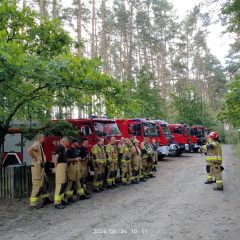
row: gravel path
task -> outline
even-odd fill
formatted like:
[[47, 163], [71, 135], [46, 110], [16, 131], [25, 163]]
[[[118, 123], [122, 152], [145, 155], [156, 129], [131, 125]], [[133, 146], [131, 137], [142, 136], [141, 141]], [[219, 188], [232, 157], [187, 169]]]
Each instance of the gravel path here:
[[33, 239], [88, 240], [104, 239], [169, 240], [236, 240], [240, 240], [240, 160], [234, 156], [232, 146], [224, 144], [223, 149], [225, 170], [223, 174], [224, 180], [224, 192], [217, 192], [212, 190], [213, 186], [203, 184], [206, 178], [204, 158], [200, 154], [188, 153], [178, 158], [167, 158], [163, 161], [159, 162], [158, 167], [157, 177], [139, 185], [122, 186], [113, 190], [108, 190], [98, 194], [93, 194], [91, 199], [77, 202], [63, 210], [57, 210], [50, 206], [37, 210], [30, 210], [26, 201], [18, 201], [0, 200], [0, 239], [19, 240]]

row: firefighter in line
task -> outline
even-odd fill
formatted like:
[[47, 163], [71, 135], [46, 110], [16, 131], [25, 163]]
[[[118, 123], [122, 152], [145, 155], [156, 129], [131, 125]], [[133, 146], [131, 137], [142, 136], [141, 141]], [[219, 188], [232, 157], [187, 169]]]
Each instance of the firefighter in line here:
[[78, 186], [78, 180], [79, 182], [78, 173], [78, 164], [80, 159], [78, 156], [78, 149], [77, 151], [78, 144], [78, 140], [76, 139], [70, 140], [71, 146], [66, 152], [67, 168], [67, 170], [66, 168], [67, 176], [67, 185], [66, 189], [67, 201], [70, 202], [74, 202], [73, 196], [74, 190], [75, 187]]
[[118, 168], [118, 150], [116, 144], [116, 139], [115, 137], [111, 137], [109, 144], [105, 147], [107, 162], [107, 188], [111, 189], [119, 186], [116, 184], [116, 180]]
[[131, 156], [131, 143], [129, 139], [125, 138], [121, 138], [121, 140], [118, 146], [119, 158], [121, 169], [121, 180], [122, 184], [127, 184], [135, 179], [132, 176]]
[[104, 149], [104, 140], [103, 138], [99, 138], [96, 145], [93, 146], [91, 151], [92, 157], [93, 166], [94, 170], [93, 191], [96, 192], [100, 192], [104, 190], [103, 185], [104, 176], [106, 163], [106, 157]]
[[142, 157], [143, 165], [143, 174], [145, 178], [154, 177], [152, 170], [153, 162], [154, 162], [153, 157], [154, 159], [154, 150], [152, 146], [148, 137], [145, 137], [143, 142], [141, 144]]
[[79, 149], [78, 147], [78, 155], [80, 159], [80, 160], [78, 163], [78, 172], [79, 174], [78, 179], [78, 183], [79, 183], [77, 192], [80, 200], [88, 199], [90, 197], [90, 193], [87, 190], [86, 184], [88, 169], [88, 163], [89, 159], [88, 146], [89, 142], [88, 139], [83, 139], [82, 145]]
[[132, 145], [130, 151], [131, 151], [131, 155], [132, 173], [132, 179], [131, 183], [134, 184], [138, 184], [140, 180], [141, 172], [141, 151], [137, 145], [138, 141], [136, 138], [132, 138]]
[[67, 176], [66, 172], [67, 168], [67, 160], [66, 155], [67, 147], [69, 146], [69, 142], [67, 137], [63, 137], [60, 141], [60, 143], [57, 148], [56, 153], [54, 160], [55, 170], [54, 168], [55, 176], [55, 187], [54, 204], [55, 208], [60, 209], [64, 209], [67, 202], [66, 202], [64, 194], [66, 189], [67, 180]]
[[157, 170], [158, 156], [158, 154], [157, 149], [159, 145], [157, 144], [155, 139], [153, 139], [152, 142], [152, 147], [154, 151], [154, 159], [153, 157], [154, 160], [152, 168], [152, 171], [156, 172]]
[[42, 134], [37, 134], [35, 138], [35, 141], [32, 146], [27, 149], [28, 153], [32, 159], [31, 174], [32, 172], [32, 191], [30, 199], [30, 206], [34, 208], [38, 209], [43, 207], [43, 203], [51, 202], [51, 199], [49, 194], [47, 190], [48, 182], [48, 180], [45, 173], [44, 166], [46, 159], [42, 146], [42, 145], [44, 141], [44, 135]]
[[[223, 169], [221, 163], [222, 165], [222, 152], [221, 145], [220, 143], [218, 134], [215, 132], [211, 132], [208, 137], [208, 139], [206, 143], [202, 148], [202, 152], [204, 152], [206, 156], [206, 160], [207, 164], [206, 169], [208, 174], [208, 178], [205, 184], [210, 184], [216, 182], [216, 183], [213, 189], [222, 191], [223, 189], [222, 171]], [[213, 176], [215, 178], [215, 182], [213, 178]]]

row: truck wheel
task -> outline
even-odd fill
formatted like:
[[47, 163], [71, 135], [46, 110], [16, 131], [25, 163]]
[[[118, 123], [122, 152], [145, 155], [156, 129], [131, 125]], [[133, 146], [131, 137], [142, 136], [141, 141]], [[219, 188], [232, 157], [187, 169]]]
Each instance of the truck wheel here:
[[183, 152], [179, 149], [177, 152], [177, 155], [175, 156], [181, 156]]
[[162, 159], [166, 156], [164, 155], [160, 154], [162, 155], [158, 155], [158, 161], [164, 160]]
[[194, 153], [198, 153], [199, 149], [198, 148], [194, 148], [193, 152], [194, 150]]

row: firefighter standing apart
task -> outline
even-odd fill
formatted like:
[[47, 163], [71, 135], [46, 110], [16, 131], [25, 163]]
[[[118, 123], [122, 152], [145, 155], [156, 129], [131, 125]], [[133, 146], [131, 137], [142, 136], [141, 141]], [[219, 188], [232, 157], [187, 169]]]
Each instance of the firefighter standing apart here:
[[28, 154], [31, 156], [32, 160], [32, 165], [31, 169], [32, 177], [32, 191], [30, 199], [30, 206], [37, 209], [42, 208], [44, 202], [50, 201], [50, 196], [47, 190], [48, 181], [44, 170], [44, 165], [46, 161], [46, 159], [45, 155], [43, 151], [42, 144], [44, 141], [44, 135], [42, 134], [38, 134], [35, 139], [36, 139], [32, 146], [28, 148]]
[[65, 137], [60, 140], [60, 145], [58, 145], [56, 152], [56, 154], [54, 160], [55, 170], [54, 168], [55, 174], [55, 187], [54, 204], [55, 208], [60, 209], [64, 209], [65, 207], [64, 205], [66, 202], [64, 198], [65, 188], [66, 190], [67, 178], [67, 173], [66, 175], [67, 166], [66, 151], [69, 144], [68, 139]]
[[103, 187], [103, 183], [105, 170], [106, 162], [106, 157], [103, 146], [104, 144], [104, 140], [103, 138], [99, 138], [97, 144], [93, 146], [91, 151], [93, 160], [94, 175], [93, 186], [93, 191], [96, 192], [100, 192], [104, 190]]
[[[216, 180], [216, 185], [214, 186], [214, 190], [223, 190], [222, 170], [222, 165], [221, 167], [222, 161], [222, 151], [220, 143], [218, 134], [215, 132], [211, 132], [206, 143], [207, 144], [202, 147], [202, 152], [204, 152], [206, 156], [206, 160], [207, 164], [206, 169], [208, 174], [208, 178], [206, 182], [204, 183], [209, 184], [214, 183]], [[213, 178], [214, 176], [215, 180], [214, 182]]]

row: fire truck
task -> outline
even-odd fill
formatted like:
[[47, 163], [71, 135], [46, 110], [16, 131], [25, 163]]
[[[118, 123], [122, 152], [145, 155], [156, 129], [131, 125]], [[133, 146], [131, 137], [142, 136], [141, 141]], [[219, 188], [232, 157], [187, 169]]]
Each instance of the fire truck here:
[[154, 120], [154, 123], [155, 121], [159, 133], [160, 139], [160, 143], [161, 147], [164, 146], [162, 147], [168, 146], [169, 156], [178, 156], [180, 153], [180, 148], [178, 144], [174, 142], [174, 138], [169, 129], [168, 124], [166, 121], [162, 120]]
[[[104, 139], [104, 143], [105, 145], [109, 143], [111, 137], [115, 137], [118, 142], [122, 136], [117, 124], [114, 120], [104, 118], [90, 117], [92, 118], [80, 119], [72, 119], [64, 120], [74, 125], [74, 127], [77, 131], [78, 133], [76, 137], [81, 140], [82, 139], [88, 139], [89, 141], [89, 150], [91, 150], [92, 146], [96, 144], [99, 137], [105, 138]], [[43, 146], [47, 161], [52, 161], [53, 157], [54, 157], [56, 148], [59, 144], [60, 138], [59, 136], [48, 136], [46, 138]]]
[[168, 125], [171, 132], [174, 137], [174, 142], [175, 142], [179, 145], [180, 149], [179, 154], [180, 156], [183, 152], [188, 151], [190, 151], [190, 145], [189, 128], [184, 124], [170, 124]]
[[3, 166], [14, 165], [18, 165], [22, 164], [31, 165], [31, 159], [27, 152], [27, 150], [33, 142], [29, 140], [25, 138], [24, 139], [24, 134], [22, 129], [26, 128], [26, 126], [33, 129], [39, 127], [39, 123], [36, 121], [32, 121], [31, 124], [29, 122], [21, 121], [15, 121], [11, 123], [11, 128], [8, 129], [8, 132], [6, 136], [5, 135], [5, 140], [2, 148], [3, 158]]
[[155, 122], [148, 119], [142, 118], [134, 118], [132, 119], [120, 119], [116, 120], [117, 125], [118, 125], [123, 137], [128, 138], [132, 135], [134, 135], [139, 142], [143, 142], [144, 141], [144, 137], [149, 137], [149, 138], [151, 142], [155, 139], [157, 147], [158, 157], [159, 160], [163, 159], [164, 157], [165, 156], [169, 154], [169, 146], [164, 144], [164, 141], [162, 144], [161, 140], [160, 135]]
[[206, 140], [205, 135], [205, 131], [203, 126], [197, 125], [195, 125], [190, 127], [190, 138], [193, 145], [193, 150], [194, 152], [198, 152], [200, 148]]
[[[112, 136], [116, 137], [117, 140], [120, 140], [121, 134], [117, 125], [115, 121], [110, 119], [102, 118], [93, 118], [86, 119], [79, 119], [57, 120], [53, 121], [66, 121], [73, 124], [78, 133], [76, 137], [80, 139], [89, 139], [89, 151], [95, 143], [96, 145], [98, 137], [103, 137], [105, 142], [103, 143], [107, 144]], [[31, 145], [33, 141], [26, 140], [23, 136], [22, 129], [25, 125], [25, 123], [20, 124], [14, 124], [14, 127], [9, 129], [9, 131], [5, 138], [5, 141], [3, 147], [3, 164], [4, 166], [16, 164], [23, 164], [31, 165], [31, 159], [27, 153], [27, 150]], [[51, 162], [55, 154], [55, 151], [60, 141], [60, 136], [54, 136], [47, 136], [43, 145], [44, 152], [46, 156], [47, 161]]]

